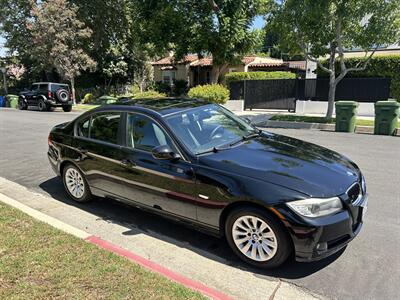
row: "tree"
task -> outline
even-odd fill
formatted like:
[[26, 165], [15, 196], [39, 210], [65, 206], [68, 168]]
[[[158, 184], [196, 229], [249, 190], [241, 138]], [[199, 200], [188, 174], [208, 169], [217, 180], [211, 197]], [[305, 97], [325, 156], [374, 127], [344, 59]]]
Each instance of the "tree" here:
[[[294, 52], [300, 50], [310, 60], [318, 63], [319, 67], [329, 74], [329, 89], [327, 117], [332, 117], [337, 84], [345, 77], [348, 72], [364, 70], [367, 66], [371, 58], [379, 47], [391, 44], [399, 40], [400, 32], [399, 16], [400, 12], [400, 0], [286, 0], [275, 3], [275, 8], [269, 17], [269, 25], [280, 31], [280, 44]], [[365, 53], [365, 60], [355, 66], [347, 67], [344, 57], [345, 49], [353, 49], [356, 48], [363, 49]], [[328, 65], [324, 66], [320, 58], [328, 58]], [[340, 70], [335, 70], [335, 60], [339, 60]]]
[[7, 66], [7, 74], [11, 76], [16, 80], [19, 81], [22, 77], [26, 71], [25, 67], [21, 63], [21, 65], [14, 64]]
[[136, 25], [135, 31], [140, 32], [140, 38], [143, 43], [149, 43], [154, 45], [160, 56], [171, 50], [175, 53], [175, 59], [182, 58], [185, 54], [194, 53], [205, 55], [211, 54], [213, 58], [213, 80], [217, 81], [221, 72], [231, 63], [237, 63], [242, 56], [252, 51], [256, 36], [251, 33], [251, 26], [255, 17], [263, 12], [267, 0], [245, 0], [241, 1], [231, 0], [200, 0], [184, 0], [156, 1], [136, 0], [132, 2], [133, 7], [132, 11], [136, 19], [146, 21]]
[[91, 30], [84, 25], [84, 23], [77, 19], [77, 6], [69, 4], [67, 0], [51, 0], [53, 1], [41, 2], [34, 6], [32, 12], [32, 20], [27, 26], [32, 35], [32, 53], [41, 64], [44, 69], [47, 66], [55, 67], [60, 76], [71, 83], [72, 95], [73, 100], [75, 101], [75, 79], [82, 71], [95, 68], [96, 64], [92, 58], [83, 50], [83, 43], [91, 37]]

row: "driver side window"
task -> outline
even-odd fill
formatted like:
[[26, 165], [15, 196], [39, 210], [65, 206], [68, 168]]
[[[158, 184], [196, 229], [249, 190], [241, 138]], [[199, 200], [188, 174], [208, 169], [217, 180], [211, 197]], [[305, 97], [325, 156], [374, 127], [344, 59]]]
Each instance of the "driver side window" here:
[[145, 151], [151, 151], [155, 147], [163, 145], [168, 145], [174, 149], [173, 143], [169, 137], [165, 132], [156, 122], [149, 118], [143, 115], [139, 114], [128, 114], [127, 134], [128, 136], [127, 142], [129, 147]]

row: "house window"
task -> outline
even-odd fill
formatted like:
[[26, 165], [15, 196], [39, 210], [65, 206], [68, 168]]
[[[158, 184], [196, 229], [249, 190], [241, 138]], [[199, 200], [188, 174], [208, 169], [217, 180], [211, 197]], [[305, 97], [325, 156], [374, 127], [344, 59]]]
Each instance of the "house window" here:
[[162, 80], [164, 83], [168, 83], [168, 84], [172, 85], [175, 80], [176, 75], [176, 71], [167, 70], [163, 70], [165, 71], [162, 71]]

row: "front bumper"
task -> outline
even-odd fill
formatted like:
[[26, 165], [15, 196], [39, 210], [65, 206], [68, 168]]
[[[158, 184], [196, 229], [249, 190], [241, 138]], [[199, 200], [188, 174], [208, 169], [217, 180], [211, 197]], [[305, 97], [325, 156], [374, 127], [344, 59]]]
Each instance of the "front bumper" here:
[[294, 244], [295, 252], [295, 257], [297, 261], [316, 261], [327, 257], [337, 252], [343, 248], [357, 236], [361, 230], [363, 223], [363, 215], [365, 214], [367, 202], [367, 195], [365, 195], [362, 200], [358, 202], [356, 206], [349, 203], [344, 203], [345, 209], [339, 213], [329, 216], [318, 218], [310, 218], [302, 217], [296, 214], [288, 208], [281, 207], [279, 210], [285, 217], [285, 223], [288, 228]]

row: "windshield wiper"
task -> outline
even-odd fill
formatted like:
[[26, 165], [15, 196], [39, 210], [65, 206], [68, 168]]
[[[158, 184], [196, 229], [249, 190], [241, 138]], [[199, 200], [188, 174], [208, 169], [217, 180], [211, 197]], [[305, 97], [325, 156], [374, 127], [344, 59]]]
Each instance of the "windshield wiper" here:
[[258, 137], [262, 134], [262, 130], [257, 130], [257, 132], [255, 133], [251, 133], [247, 135], [242, 136], [241, 138], [229, 144], [228, 147], [213, 147], [207, 150], [200, 152], [199, 152], [195, 154], [200, 155], [210, 153], [216, 153], [222, 150], [225, 150], [244, 141], [250, 140], [250, 139]]
[[262, 133], [262, 130], [258, 130], [256, 133], [252, 133], [247, 135], [241, 136], [243, 137], [229, 144], [230, 148], [231, 147], [245, 141], [249, 140], [253, 138], [259, 137]]
[[211, 148], [201, 152], [197, 152], [196, 155], [200, 155], [210, 153], [216, 153], [221, 150], [223, 150], [223, 148], [220, 148], [215, 147]]

